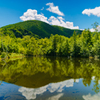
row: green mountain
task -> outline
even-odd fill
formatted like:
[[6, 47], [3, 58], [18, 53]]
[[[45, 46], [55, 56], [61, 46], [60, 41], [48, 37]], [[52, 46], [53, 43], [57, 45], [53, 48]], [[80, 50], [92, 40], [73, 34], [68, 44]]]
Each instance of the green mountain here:
[[[63, 27], [57, 26], [53, 26], [41, 21], [34, 20], [30, 20], [30, 21], [19, 22], [19, 23], [9, 25], [2, 27], [5, 33], [6, 34], [15, 35], [17, 37], [23, 37], [25, 35], [29, 35], [42, 38], [46, 37], [50, 37], [51, 34], [56, 35], [54, 34], [63, 35], [67, 37], [73, 36], [72, 35], [74, 31], [74, 30], [68, 29]], [[78, 35], [79, 34], [83, 31], [79, 30], [75, 30]], [[5, 31], [6, 30], [8, 31]]]
[[30, 35], [30, 36], [34, 36], [35, 38], [39, 38], [39, 36], [33, 33], [32, 32], [20, 27], [12, 25], [11, 27], [4, 27], [3, 26], [2, 31], [4, 35], [8, 35], [13, 38], [16, 37], [24, 38], [23, 37], [23, 36]]

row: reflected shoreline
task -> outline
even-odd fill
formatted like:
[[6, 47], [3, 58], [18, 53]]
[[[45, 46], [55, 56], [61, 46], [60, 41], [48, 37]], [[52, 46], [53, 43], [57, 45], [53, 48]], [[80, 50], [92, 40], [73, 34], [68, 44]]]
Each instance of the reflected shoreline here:
[[50, 83], [54, 83], [63, 81], [71, 79], [74, 79], [74, 83], [77, 78], [83, 78], [82, 83], [83, 81], [84, 86], [89, 86], [91, 85], [92, 77], [95, 76], [95, 80], [94, 91], [99, 92], [95, 89], [98, 87], [98, 82], [100, 78], [99, 72], [100, 73], [99, 67], [100, 63], [99, 61], [96, 61], [92, 59], [77, 59], [67, 59], [63, 57], [64, 58], [58, 57], [45, 57], [41, 56], [43, 57], [29, 57], [21, 59], [14, 61], [10, 61], [4, 66], [0, 65], [0, 80], [10, 83], [12, 83], [21, 86], [29, 88], [38, 88], [42, 86], [44, 86]]

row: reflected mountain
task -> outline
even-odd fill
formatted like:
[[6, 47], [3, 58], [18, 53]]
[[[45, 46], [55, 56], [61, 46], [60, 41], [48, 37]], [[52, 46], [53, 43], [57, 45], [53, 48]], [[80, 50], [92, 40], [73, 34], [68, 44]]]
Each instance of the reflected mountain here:
[[[100, 66], [100, 62], [99, 60], [97, 61], [89, 59], [71, 59], [56, 57], [57, 58], [47, 57], [49, 58], [43, 57], [27, 57], [29, 58], [25, 58], [14, 61], [10, 61], [6, 63], [8, 64], [2, 66], [2, 63], [0, 66], [0, 80], [10, 83], [12, 83], [23, 87], [32, 88], [39, 88], [47, 85], [51, 83], [56, 83], [56, 87], [57, 86], [57, 82], [62, 82], [62, 81], [66, 82], [68, 81], [69, 83], [69, 84], [67, 83], [66, 87], [69, 86], [73, 86], [73, 82], [75, 82], [78, 80], [76, 79], [82, 78], [82, 83], [83, 81], [84, 86], [87, 86], [86, 87], [91, 85], [92, 77], [95, 76], [94, 79], [94, 84], [93, 89], [97, 94], [99, 91], [99, 86], [98, 86], [100, 78], [100, 69], [99, 64]], [[55, 90], [51, 90], [51, 91], [55, 91], [57, 89], [54, 88]], [[70, 83], [71, 82], [72, 80], [72, 83]], [[50, 91], [50, 89], [48, 90]], [[59, 91], [61, 91], [60, 89]], [[58, 86], [59, 88], [59, 85]]]

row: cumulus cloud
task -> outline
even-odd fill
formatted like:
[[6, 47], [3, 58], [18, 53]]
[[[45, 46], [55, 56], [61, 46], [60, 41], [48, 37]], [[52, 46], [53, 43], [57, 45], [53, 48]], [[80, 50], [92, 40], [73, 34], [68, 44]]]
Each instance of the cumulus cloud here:
[[82, 14], [85, 14], [89, 16], [92, 15], [96, 15], [94, 16], [100, 17], [100, 7], [96, 7], [93, 9], [87, 9], [83, 10]]
[[28, 9], [24, 14], [22, 14], [24, 15], [19, 18], [24, 21], [31, 20], [39, 20], [44, 22], [49, 23], [47, 20], [47, 16], [46, 18], [43, 14], [37, 14], [37, 10]]
[[96, 30], [92, 28], [88, 30], [92, 31], [90, 32], [94, 32]]
[[84, 95], [82, 96], [84, 100], [100, 100], [100, 91], [98, 94], [90, 95], [92, 94]]
[[51, 16], [48, 20], [48, 18], [43, 15], [45, 14], [40, 13], [42, 14], [37, 14], [37, 10], [28, 9], [20, 18], [20, 19], [24, 21], [31, 20], [39, 20], [47, 23], [51, 25], [56, 25], [61, 26], [66, 28], [75, 29], [79, 29], [79, 27], [77, 26], [74, 27], [73, 22], [71, 22], [65, 21], [63, 17], [57, 17], [57, 18], [53, 16]]
[[74, 27], [73, 24], [73, 22], [70, 22], [66, 21], [66, 23], [62, 17], [57, 17], [57, 18], [53, 16], [51, 16], [48, 20], [51, 25], [56, 25], [61, 26], [66, 28], [75, 29], [79, 29], [79, 27], [77, 26]]
[[60, 11], [58, 6], [54, 6], [54, 4], [52, 3], [47, 3], [46, 5], [50, 7], [45, 10], [47, 10], [53, 13], [55, 13], [59, 15], [64, 16], [64, 14]]
[[44, 10], [44, 6], [43, 8], [40, 10]]
[[60, 22], [56, 17], [52, 16], [48, 19], [48, 20], [51, 25], [58, 25], [59, 27], [60, 23]]
[[[36, 99], [36, 95], [39, 94], [37, 95], [42, 94], [47, 91], [49, 91], [51, 93], [57, 92], [58, 93], [56, 94], [61, 93], [59, 96], [58, 95], [54, 96], [51, 98], [48, 99], [50, 100], [54, 100], [53, 99], [54, 98], [56, 98], [55, 100], [57, 100], [57, 99], [58, 96], [59, 98], [63, 95], [62, 94], [61, 92], [63, 92], [64, 88], [67, 87], [73, 87], [74, 83], [74, 79], [69, 79], [71, 80], [62, 81], [64, 82], [55, 83], [51, 83], [45, 86], [38, 88], [29, 88], [23, 87], [19, 88], [19, 90], [18, 91], [22, 93], [22, 95], [26, 97], [26, 99], [30, 100], [31, 99]], [[77, 84], [79, 81], [79, 79], [76, 79]]]

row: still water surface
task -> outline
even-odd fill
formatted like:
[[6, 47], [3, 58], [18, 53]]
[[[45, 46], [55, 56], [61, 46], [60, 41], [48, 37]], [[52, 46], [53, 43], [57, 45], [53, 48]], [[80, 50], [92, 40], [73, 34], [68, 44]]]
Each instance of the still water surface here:
[[24, 58], [19, 60], [11, 61], [5, 63], [5, 62], [0, 63], [0, 100], [100, 100], [100, 60], [84, 59], [74, 59], [58, 58], [50, 57], [52, 58], [40, 57], [35, 57], [31, 58]]

